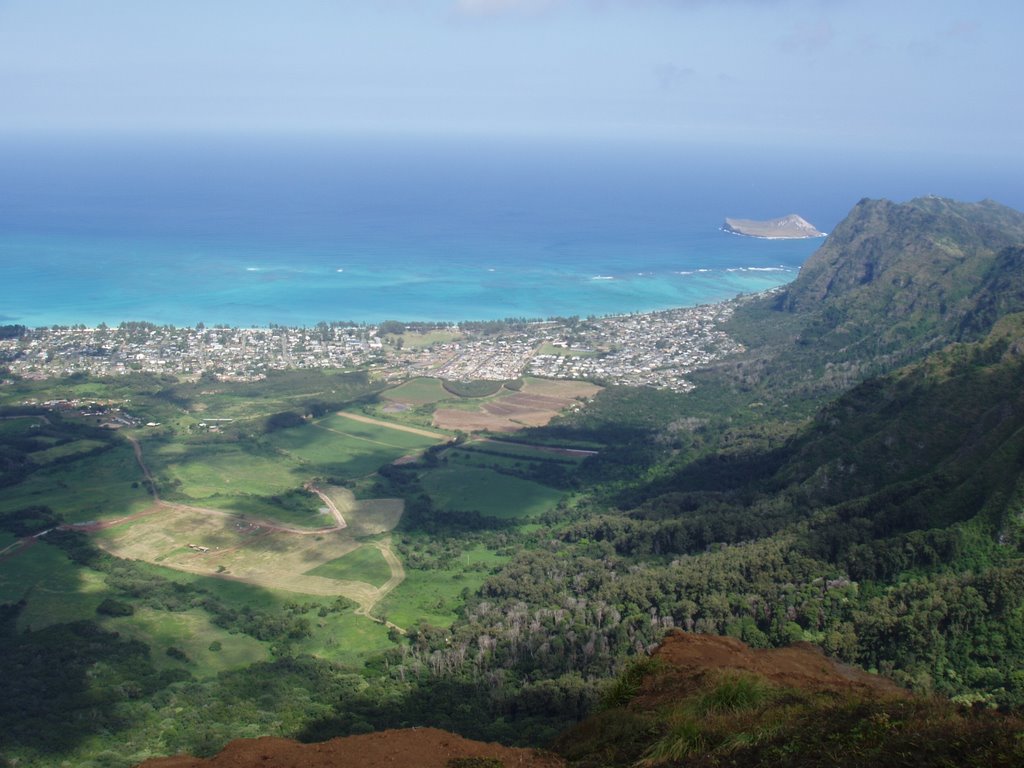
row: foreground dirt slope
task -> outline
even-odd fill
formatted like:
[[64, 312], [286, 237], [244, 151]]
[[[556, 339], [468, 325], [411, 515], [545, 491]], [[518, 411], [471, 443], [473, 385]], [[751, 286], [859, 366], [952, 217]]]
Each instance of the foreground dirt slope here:
[[[876, 699], [905, 699], [910, 694], [887, 679], [852, 668], [828, 658], [817, 647], [803, 642], [783, 649], [757, 650], [733, 638], [677, 632], [668, 635], [653, 656], [662, 662], [657, 674], [645, 680], [629, 706], [633, 709], [650, 710], [682, 700], [705, 687], [723, 672], [742, 672], [760, 676], [778, 686], [803, 690], [810, 693]], [[317, 744], [302, 744], [289, 740], [270, 737], [233, 741], [218, 755], [209, 759], [181, 756], [149, 760], [140, 768], [248, 768], [256, 766], [279, 768], [375, 768], [387, 766], [416, 766], [420, 768], [446, 768], [453, 758], [487, 757], [500, 759], [506, 768], [565, 768], [565, 760], [550, 754], [473, 741], [435, 728], [414, 728], [340, 738]]]
[[248, 768], [258, 766], [265, 768], [382, 768], [386, 766], [415, 766], [419, 768], [445, 768], [451, 759], [476, 757], [500, 759], [506, 768], [561, 768], [566, 764], [560, 758], [526, 749], [519, 749], [473, 741], [432, 727], [386, 731], [337, 739], [315, 744], [302, 744], [290, 740], [268, 737], [233, 741], [215, 757], [208, 759], [180, 756], [148, 760], [139, 768]]
[[870, 697], [908, 697], [910, 693], [890, 680], [841, 663], [828, 657], [817, 647], [808, 643], [799, 643], [780, 649], [753, 649], [735, 638], [687, 633], [677, 630], [666, 637], [653, 656], [666, 664], [655, 690], [642, 689], [639, 703], [643, 706], [651, 703], [651, 698], [684, 696], [700, 685], [707, 675], [722, 671], [746, 672], [760, 676], [777, 685], [819, 693], [832, 692]]

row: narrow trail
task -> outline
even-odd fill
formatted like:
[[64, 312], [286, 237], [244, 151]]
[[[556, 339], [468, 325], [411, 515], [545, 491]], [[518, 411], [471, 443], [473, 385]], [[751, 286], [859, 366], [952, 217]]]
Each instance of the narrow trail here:
[[346, 528], [347, 524], [344, 518], [334, 502], [328, 495], [312, 484], [307, 484], [305, 488], [319, 497], [324, 503], [331, 514], [335, 519], [337, 523], [335, 530]]
[[404, 581], [405, 573], [403, 565], [391, 549], [389, 542], [374, 542], [373, 545], [381, 552], [391, 571], [391, 577], [380, 587], [376, 591], [371, 600], [362, 604], [354, 613], [358, 615], [364, 615], [373, 620], [399, 632], [403, 635], [407, 634], [405, 629], [391, 622], [371, 615], [372, 609], [392, 591]]

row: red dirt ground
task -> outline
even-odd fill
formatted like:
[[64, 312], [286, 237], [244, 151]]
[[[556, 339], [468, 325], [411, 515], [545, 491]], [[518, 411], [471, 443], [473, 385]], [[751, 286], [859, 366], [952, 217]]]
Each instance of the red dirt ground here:
[[828, 657], [817, 647], [808, 643], [799, 643], [780, 649], [752, 649], [738, 639], [676, 631], [666, 637], [653, 657], [664, 661], [669, 672], [657, 675], [657, 690], [642, 690], [636, 702], [641, 707], [656, 705], [660, 700], [679, 697], [696, 688], [706, 674], [727, 671], [747, 672], [760, 676], [777, 685], [819, 693], [851, 694], [871, 698], [910, 697], [910, 693], [890, 680], [841, 663]]
[[499, 758], [506, 768], [565, 768], [562, 758], [528, 749], [517, 749], [474, 741], [434, 728], [416, 728], [381, 732], [336, 739], [316, 744], [301, 744], [290, 740], [268, 737], [233, 741], [216, 757], [205, 759], [183, 756], [153, 759], [141, 764], [140, 768], [290, 768], [380, 768], [401, 766], [411, 768], [445, 768], [452, 758], [476, 757]]
[[[677, 631], [668, 635], [653, 656], [665, 665], [647, 680], [629, 706], [647, 709], [682, 698], [699, 688], [707, 676], [738, 670], [760, 676], [777, 685], [819, 693], [877, 698], [907, 698], [911, 694], [887, 679], [845, 665], [827, 657], [812, 644], [799, 643], [786, 648], [766, 650], [752, 649], [737, 639]], [[347, 768], [383, 768], [387, 766], [406, 766], [418, 768], [445, 768], [451, 758], [482, 757], [499, 758], [506, 768], [565, 768], [566, 763], [556, 755], [477, 742], [434, 728], [413, 728], [336, 739], [318, 744], [303, 744], [273, 737], [232, 741], [218, 756], [206, 760], [185, 756], [155, 759], [143, 763], [139, 768]]]

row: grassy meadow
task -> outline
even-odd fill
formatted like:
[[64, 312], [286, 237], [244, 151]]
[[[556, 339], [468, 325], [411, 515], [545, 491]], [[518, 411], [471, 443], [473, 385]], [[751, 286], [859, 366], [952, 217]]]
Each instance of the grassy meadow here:
[[415, 377], [396, 387], [382, 393], [382, 398], [391, 401], [395, 401], [415, 405], [433, 404], [451, 398], [452, 394], [445, 389], [439, 379], [426, 377]]
[[525, 519], [541, 514], [553, 508], [563, 496], [563, 492], [531, 481], [498, 473], [486, 468], [467, 466], [452, 466], [429, 471], [422, 475], [421, 482], [425, 490], [439, 507], [463, 511], [477, 511], [486, 516], [510, 519]]
[[0, 498], [0, 514], [33, 505], [46, 505], [61, 513], [67, 522], [82, 522], [123, 516], [141, 511], [150, 505], [152, 500], [146, 488], [132, 449], [128, 444], [121, 444], [98, 454], [37, 469], [20, 483], [4, 488]]
[[322, 564], [304, 573], [343, 581], [359, 581], [368, 583], [379, 588], [391, 577], [391, 569], [378, 548], [370, 545], [363, 545], [340, 557]]
[[410, 628], [423, 621], [435, 626], [449, 626], [457, 617], [457, 612], [465, 594], [471, 593], [478, 589], [494, 568], [507, 561], [508, 557], [502, 556], [482, 546], [475, 546], [463, 551], [455, 561], [445, 568], [425, 569], [406, 569], [406, 582], [380, 602], [374, 612], [399, 626]]

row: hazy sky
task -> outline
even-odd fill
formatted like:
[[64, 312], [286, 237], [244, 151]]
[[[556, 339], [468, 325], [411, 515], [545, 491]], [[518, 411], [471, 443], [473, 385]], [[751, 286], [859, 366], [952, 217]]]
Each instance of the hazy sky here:
[[1007, 0], [0, 0], [0, 133], [169, 132], [203, 133], [386, 132], [658, 138], [763, 145], [985, 152], [1019, 159], [1024, 153], [1024, 57], [1021, 53], [1024, 2]]

